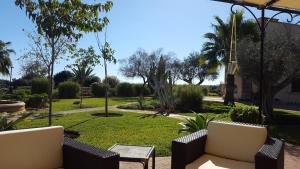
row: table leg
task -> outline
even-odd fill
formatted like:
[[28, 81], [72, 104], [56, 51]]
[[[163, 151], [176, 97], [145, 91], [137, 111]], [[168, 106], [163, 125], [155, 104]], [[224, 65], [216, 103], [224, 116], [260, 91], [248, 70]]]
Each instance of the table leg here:
[[146, 160], [144, 164], [144, 169], [148, 169], [148, 162], [150, 161]]
[[155, 149], [153, 150], [152, 161], [152, 169], [155, 169]]

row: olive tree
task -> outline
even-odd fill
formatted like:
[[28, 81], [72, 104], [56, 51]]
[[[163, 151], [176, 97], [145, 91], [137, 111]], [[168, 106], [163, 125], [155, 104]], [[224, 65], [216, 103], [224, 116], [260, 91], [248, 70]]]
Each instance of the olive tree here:
[[[263, 99], [262, 101], [263, 105], [262, 110], [268, 117], [272, 117], [273, 105], [273, 101], [275, 94], [292, 82], [300, 73], [300, 56], [299, 39], [296, 39], [297, 36], [291, 36], [291, 32], [286, 31], [269, 34], [266, 38], [264, 52], [265, 52], [264, 63], [264, 68], [263, 91]], [[245, 79], [250, 80], [257, 86], [259, 86], [260, 75], [258, 70], [260, 70], [260, 53], [259, 55], [260, 44], [256, 43], [249, 39], [242, 39], [238, 44], [238, 50], [237, 52], [239, 68], [241, 75]]]

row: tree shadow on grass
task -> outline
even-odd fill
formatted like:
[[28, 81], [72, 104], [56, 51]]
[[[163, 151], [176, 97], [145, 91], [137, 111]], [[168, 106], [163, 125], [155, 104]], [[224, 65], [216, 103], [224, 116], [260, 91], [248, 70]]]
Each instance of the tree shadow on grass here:
[[[91, 113], [92, 116], [97, 117], [106, 117], [106, 113]], [[108, 113], [108, 117], [119, 117], [124, 115], [120, 113]]]
[[156, 113], [154, 114], [144, 114], [139, 117], [142, 119], [149, 118], [153, 117], [151, 118], [155, 118], [159, 116], [164, 116], [160, 113]]

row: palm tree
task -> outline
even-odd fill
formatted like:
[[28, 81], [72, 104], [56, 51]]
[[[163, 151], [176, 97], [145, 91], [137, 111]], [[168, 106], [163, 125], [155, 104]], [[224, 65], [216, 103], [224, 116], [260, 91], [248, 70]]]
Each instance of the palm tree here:
[[77, 64], [72, 68], [71, 69], [74, 74], [74, 76], [75, 80], [79, 82], [81, 90], [80, 88], [80, 108], [82, 108], [82, 100], [83, 98], [82, 93], [83, 95], [82, 91], [82, 87], [85, 80], [89, 77], [94, 75], [93, 73], [92, 75], [93, 69], [91, 67], [84, 65], [79, 65]]
[[[229, 58], [230, 52], [231, 36], [231, 32], [233, 24], [232, 19], [234, 14], [231, 14], [227, 22], [224, 22], [221, 18], [217, 16], [214, 18], [217, 23], [212, 25], [215, 32], [206, 33], [204, 36], [208, 41], [204, 43], [202, 48], [202, 52], [210, 67], [214, 67], [225, 66], [225, 74], [227, 74], [228, 64], [230, 62]], [[237, 11], [235, 15], [236, 19], [236, 27], [237, 33], [236, 35], [237, 41], [241, 40], [242, 38], [249, 37], [254, 41], [259, 41], [259, 32], [256, 23], [251, 20], [245, 20], [243, 11]], [[233, 96], [233, 92], [226, 92], [226, 95], [231, 95]], [[226, 104], [228, 102], [225, 98], [224, 103]], [[229, 83], [232, 84], [234, 83]]]
[[10, 54], [15, 52], [14, 51], [13, 49], [8, 49], [8, 46], [12, 43], [10, 42], [5, 42], [1, 40], [0, 41], [0, 74], [5, 75], [9, 75], [10, 71], [9, 68], [12, 67], [12, 63], [10, 58]]

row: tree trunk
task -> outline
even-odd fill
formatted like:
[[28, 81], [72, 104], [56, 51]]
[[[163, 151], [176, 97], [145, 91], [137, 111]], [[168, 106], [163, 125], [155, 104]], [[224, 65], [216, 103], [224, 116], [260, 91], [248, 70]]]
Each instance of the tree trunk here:
[[234, 75], [228, 74], [226, 78], [227, 78], [226, 83], [226, 90], [225, 94], [224, 103], [226, 105], [235, 105], [234, 100]]
[[52, 124], [52, 103], [53, 95], [52, 97], [53, 91], [52, 93], [53, 87], [53, 75], [55, 59], [55, 47], [54, 40], [52, 37], [51, 42], [52, 43], [51, 46], [52, 50], [51, 55], [50, 76], [48, 80], [49, 80], [49, 84], [50, 84], [48, 92], [49, 103], [49, 107], [48, 118], [49, 118], [48, 125], [51, 126]]
[[273, 116], [273, 95], [266, 93], [265, 93], [263, 97], [262, 108], [263, 113], [264, 113], [267, 118], [268, 119], [272, 120]]
[[83, 84], [82, 86], [82, 81], [80, 84], [80, 110], [82, 107], [83, 95], [82, 88]]
[[106, 59], [104, 59], [105, 74], [105, 112], [107, 118], [108, 116], [108, 93], [107, 78], [107, 66]]

